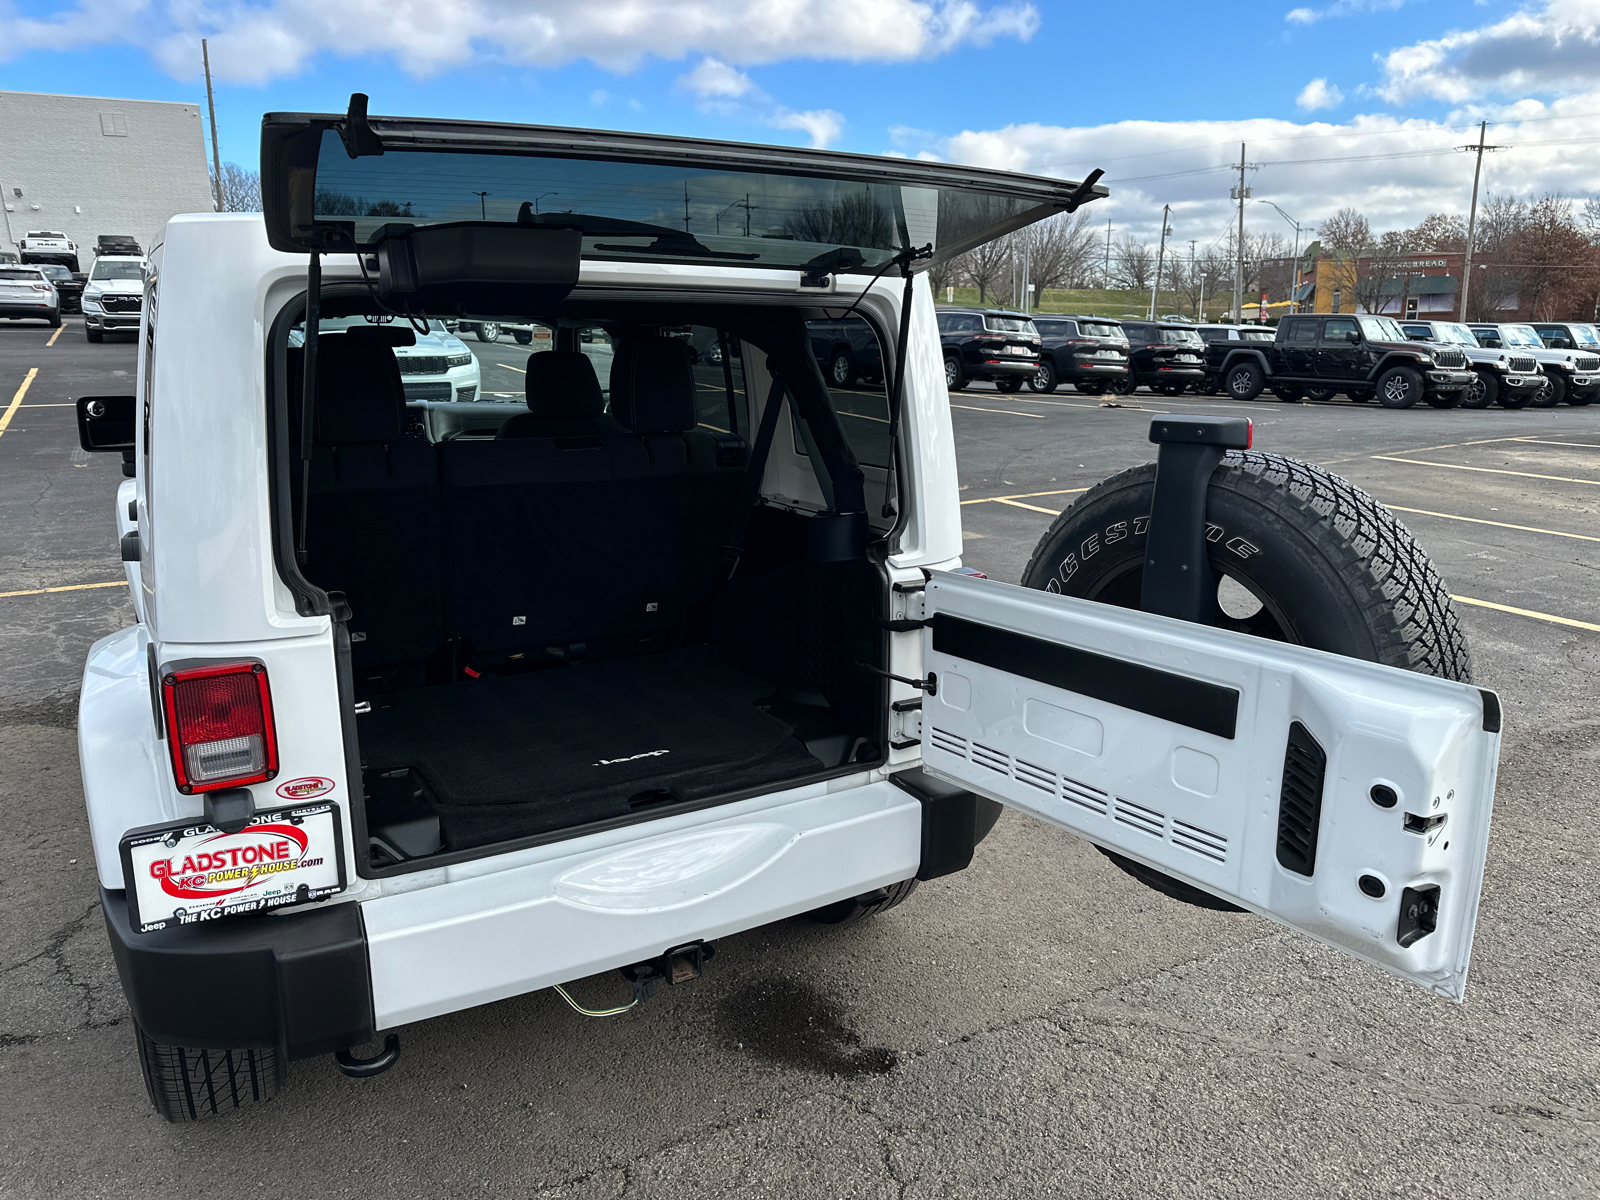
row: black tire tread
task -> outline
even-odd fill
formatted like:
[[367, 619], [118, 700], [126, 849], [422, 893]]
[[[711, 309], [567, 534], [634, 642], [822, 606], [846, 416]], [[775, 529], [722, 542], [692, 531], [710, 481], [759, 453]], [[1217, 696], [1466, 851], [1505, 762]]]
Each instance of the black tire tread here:
[[285, 1065], [276, 1049], [204, 1050], [158, 1044], [135, 1025], [140, 1062], [151, 1102], [159, 1114], [172, 1123], [194, 1122], [252, 1102], [263, 1102], [275, 1096], [284, 1083]]
[[916, 890], [919, 880], [912, 878], [861, 895], [821, 907], [806, 914], [812, 921], [837, 927], [851, 925], [880, 914], [901, 904]]
[[[1408, 529], [1392, 513], [1350, 482], [1308, 463], [1257, 451], [1230, 451], [1213, 477], [1211, 486], [1228, 488], [1269, 508], [1307, 532], [1350, 585], [1377, 643], [1376, 662], [1470, 683], [1470, 655], [1463, 627], [1436, 569]], [[1078, 513], [1092, 510], [1098, 500], [1127, 486], [1153, 487], [1155, 465], [1150, 463], [1118, 473], [1092, 488], [1057, 518], [1035, 549], [1022, 575], [1024, 582], [1034, 577], [1040, 553]]]

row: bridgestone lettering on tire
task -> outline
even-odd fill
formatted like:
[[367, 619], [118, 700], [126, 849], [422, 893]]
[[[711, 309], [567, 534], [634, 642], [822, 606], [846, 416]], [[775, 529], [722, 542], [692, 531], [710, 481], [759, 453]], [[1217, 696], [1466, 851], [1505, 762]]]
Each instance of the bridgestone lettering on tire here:
[[173, 1123], [196, 1121], [246, 1104], [271, 1099], [281, 1089], [285, 1074], [284, 1063], [275, 1049], [209, 1050], [175, 1047], [155, 1043], [135, 1024], [134, 1029], [147, 1092], [158, 1113]]
[[[1208, 491], [1206, 535], [1211, 566], [1220, 578], [1217, 626], [1470, 683], [1469, 649], [1459, 619], [1434, 567], [1407, 529], [1388, 510], [1346, 481], [1316, 467], [1273, 454], [1231, 451], [1212, 477]], [[1138, 607], [1155, 475], [1154, 462], [1121, 472], [1097, 485], [1059, 516], [1039, 543], [1021, 578], [1025, 586], [1127, 607]], [[1176, 898], [1210, 907], [1230, 907], [1198, 889], [1107, 852], [1125, 871]]]

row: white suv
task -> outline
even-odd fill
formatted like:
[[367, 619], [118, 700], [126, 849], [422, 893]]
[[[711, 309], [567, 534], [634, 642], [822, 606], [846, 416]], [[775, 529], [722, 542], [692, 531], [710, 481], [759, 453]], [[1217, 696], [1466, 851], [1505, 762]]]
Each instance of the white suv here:
[[[362, 96], [345, 115], [269, 115], [263, 132], [264, 213], [173, 218], [151, 260], [136, 396], [78, 400], [82, 445], [124, 454], [131, 467], [116, 507], [139, 620], [91, 648], [80, 703], [80, 757], [107, 924], [153, 1103], [174, 1121], [272, 1094], [288, 1060], [326, 1054], [358, 1077], [394, 1064], [401, 1025], [619, 968], [634, 999], [697, 976], [718, 937], [803, 914], [835, 924], [884, 911], [925, 880], [966, 868], [1003, 804], [1083, 836], [1145, 882], [1187, 902], [1258, 912], [1450, 998], [1463, 996], [1500, 746], [1498, 701], [1467, 683], [1466, 647], [1436, 573], [1385, 509], [1319, 469], [1250, 450], [1243, 418], [1157, 420], [1163, 467], [1127, 471], [1085, 495], [1051, 527], [1019, 587], [963, 573], [956, 459], [928, 266], [1004, 231], [1100, 197], [1104, 188], [944, 164], [614, 133], [541, 128], [367, 117]], [[526, 404], [485, 436], [438, 438], [408, 422], [393, 346], [434, 314], [546, 326], [553, 348], [528, 356]], [[833, 387], [817, 366], [807, 320], [865, 322], [890, 379], [883, 390]], [[461, 205], [456, 196], [537, 196], [563, 187], [603, 211], [537, 216], [526, 202]], [[717, 210], [748, 195], [784, 236], [718, 234]], [[367, 220], [344, 198], [393, 196], [432, 216]], [[1223, 577], [1262, 599], [1253, 617], [1218, 610]], [[680, 195], [692, 179], [688, 218], [654, 224], [658, 195]], [[594, 329], [614, 347], [604, 381], [595, 372]]]

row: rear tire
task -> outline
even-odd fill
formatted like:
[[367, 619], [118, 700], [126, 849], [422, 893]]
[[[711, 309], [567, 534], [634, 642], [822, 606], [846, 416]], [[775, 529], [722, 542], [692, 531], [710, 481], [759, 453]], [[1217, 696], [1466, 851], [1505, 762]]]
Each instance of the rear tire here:
[[1041, 358], [1039, 369], [1033, 377], [1028, 380], [1028, 385], [1033, 392], [1041, 394], [1048, 394], [1054, 392], [1058, 383], [1055, 366], [1049, 360]]
[[1462, 390], [1448, 393], [1432, 392], [1426, 393], [1425, 398], [1428, 405], [1434, 409], [1445, 410], [1456, 408], [1465, 394]]
[[994, 384], [998, 392], [1009, 394], [1020, 392], [1025, 380], [1019, 376], [1005, 376], [995, 380]]
[[1378, 379], [1376, 390], [1383, 407], [1394, 409], [1409, 409], [1423, 393], [1423, 381], [1419, 373], [1412, 368], [1401, 366], [1395, 366], [1385, 371]]
[[839, 350], [834, 353], [829, 364], [829, 381], [832, 386], [846, 389], [855, 383], [857, 374], [853, 358], [848, 350]]
[[62, 323], [60, 310], [56, 310], [47, 316], [47, 326], [51, 328], [59, 328]]
[[[1350, 483], [1311, 465], [1272, 454], [1231, 451], [1209, 481], [1206, 517], [1221, 533], [1208, 541], [1209, 564], [1229, 591], [1220, 601], [1217, 626], [1470, 683], [1470, 655], [1459, 619], [1436, 571], [1407, 529], [1388, 511]], [[1146, 463], [1102, 481], [1059, 516], [1040, 541], [1021, 578], [1025, 586], [1129, 608], [1138, 608], [1148, 536], [1143, 526], [1151, 510], [1156, 464]], [[1101, 851], [1138, 880], [1185, 903], [1227, 911], [1235, 907], [1202, 890], [1110, 851]]]
[[1306, 389], [1304, 395], [1306, 399], [1316, 402], [1324, 402], [1331, 401], [1337, 393], [1337, 389], [1332, 387], [1313, 387]]
[[196, 1121], [245, 1104], [270, 1100], [283, 1086], [286, 1066], [276, 1049], [204, 1050], [161, 1045], [148, 1037], [136, 1024], [134, 1029], [141, 1066], [150, 1100], [158, 1113], [171, 1123]]
[[102, 343], [104, 338], [103, 331], [86, 326], [86, 337], [88, 342], [93, 343]]
[[527, 330], [513, 330], [513, 336], [516, 343], [520, 345], [530, 345], [533, 339], [533, 335], [531, 331]]
[[1106, 381], [1088, 381], [1073, 384], [1075, 391], [1081, 394], [1092, 396], [1098, 396], [1104, 394], [1107, 389]]
[[490, 322], [478, 323], [475, 330], [478, 341], [486, 343], [493, 343], [499, 340], [500, 332], [500, 326], [496, 323]]
[[1500, 382], [1497, 374], [1491, 370], [1474, 371], [1474, 381], [1469, 387], [1460, 402], [1460, 407], [1468, 409], [1484, 409], [1493, 404], [1500, 396]]
[[1271, 388], [1274, 395], [1281, 401], [1291, 403], [1297, 403], [1302, 399], [1303, 393], [1298, 389], [1285, 386]]
[[945, 372], [947, 391], [962, 391], [967, 385], [967, 377], [957, 356], [948, 353], [945, 357]]
[[1264, 386], [1263, 372], [1258, 364], [1248, 361], [1236, 364], [1227, 370], [1225, 377], [1225, 389], [1230, 398], [1241, 401], [1250, 401], [1259, 396]]
[[915, 891], [918, 881], [912, 878], [862, 895], [835, 902], [806, 913], [807, 918], [818, 923], [835, 926], [851, 925], [891, 909], [903, 902]]

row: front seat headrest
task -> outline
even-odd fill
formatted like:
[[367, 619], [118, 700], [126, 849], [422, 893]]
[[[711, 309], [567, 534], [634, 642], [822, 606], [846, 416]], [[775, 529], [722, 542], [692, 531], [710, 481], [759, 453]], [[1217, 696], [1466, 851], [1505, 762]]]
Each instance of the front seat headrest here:
[[689, 344], [680, 338], [650, 335], [627, 338], [619, 345], [612, 365], [612, 410], [619, 422], [636, 433], [675, 433], [693, 429], [697, 422], [695, 384]]
[[525, 385], [526, 404], [530, 412], [541, 417], [580, 418], [601, 416], [605, 410], [605, 399], [589, 356], [577, 351], [550, 350], [532, 353], [528, 358]]
[[382, 341], [343, 333], [324, 333], [318, 339], [317, 366], [316, 425], [318, 440], [330, 444], [385, 442], [400, 439], [405, 425], [405, 396], [399, 368], [393, 349]]

